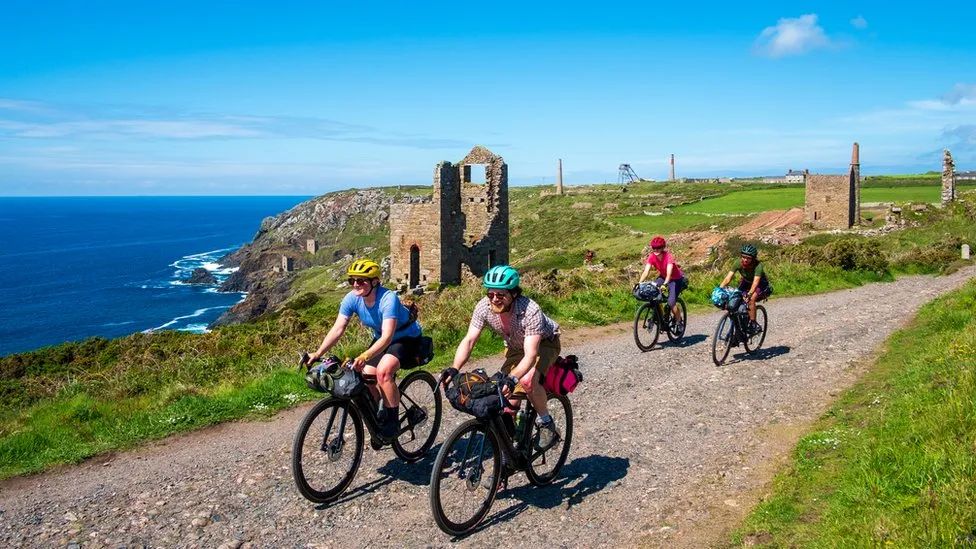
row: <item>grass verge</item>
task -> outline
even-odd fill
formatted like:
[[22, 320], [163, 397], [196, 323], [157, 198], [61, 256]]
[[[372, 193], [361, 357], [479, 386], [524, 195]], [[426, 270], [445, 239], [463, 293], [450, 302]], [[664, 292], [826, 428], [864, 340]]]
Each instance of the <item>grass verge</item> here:
[[976, 281], [971, 281], [961, 289], [924, 306], [911, 326], [892, 335], [873, 369], [856, 386], [844, 394], [795, 449], [791, 465], [775, 479], [772, 494], [751, 513], [731, 541], [773, 547], [941, 547], [976, 544], [976, 364]]

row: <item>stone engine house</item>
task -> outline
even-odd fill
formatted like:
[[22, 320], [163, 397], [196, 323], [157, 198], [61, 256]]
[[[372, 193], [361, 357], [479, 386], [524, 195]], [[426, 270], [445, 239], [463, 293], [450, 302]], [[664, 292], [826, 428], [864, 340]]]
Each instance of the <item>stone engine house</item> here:
[[[507, 167], [502, 158], [481, 146], [476, 146], [459, 163], [441, 162], [434, 169], [432, 202], [417, 204], [397, 204], [390, 207], [390, 221], [391, 279], [410, 288], [434, 282], [445, 284], [460, 284], [462, 264], [466, 264], [475, 275], [482, 276], [490, 266], [509, 263], [509, 221]], [[472, 166], [484, 166], [485, 183], [472, 183]]]
[[805, 220], [815, 229], [848, 229], [860, 223], [860, 194], [861, 186], [858, 143], [854, 143], [850, 168], [846, 175], [807, 174], [805, 185]]

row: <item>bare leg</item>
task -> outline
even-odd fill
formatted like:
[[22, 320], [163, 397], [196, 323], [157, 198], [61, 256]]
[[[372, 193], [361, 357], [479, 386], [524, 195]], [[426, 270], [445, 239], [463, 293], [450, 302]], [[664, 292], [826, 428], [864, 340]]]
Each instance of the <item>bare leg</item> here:
[[385, 407], [392, 408], [399, 406], [399, 391], [395, 383], [395, 376], [399, 366], [399, 361], [395, 356], [388, 354], [382, 356], [379, 362], [376, 366], [367, 365], [363, 370], [365, 374], [371, 374], [376, 376], [377, 381], [376, 385], [366, 385], [374, 399], [383, 403]]
[[540, 416], [548, 414], [547, 399], [547, 395], [545, 390], [540, 382], [537, 368], [533, 367], [519, 380], [521, 384], [526, 391], [527, 397]]

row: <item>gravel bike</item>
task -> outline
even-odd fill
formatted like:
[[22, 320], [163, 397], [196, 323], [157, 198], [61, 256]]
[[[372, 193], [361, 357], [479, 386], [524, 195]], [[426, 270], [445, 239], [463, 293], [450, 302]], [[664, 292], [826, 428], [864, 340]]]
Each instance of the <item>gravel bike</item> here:
[[[352, 397], [329, 395], [314, 406], [301, 421], [293, 442], [292, 453], [292, 472], [299, 492], [310, 501], [317, 503], [327, 503], [335, 500], [346, 490], [353, 480], [361, 463], [364, 443], [364, 424], [369, 433], [371, 445], [377, 451], [385, 445], [379, 437], [380, 419], [376, 416], [380, 402], [364, 387]], [[411, 372], [399, 383], [400, 401], [399, 434], [391, 443], [395, 454], [405, 462], [412, 463], [421, 459], [431, 448], [437, 435], [442, 417], [442, 402], [435, 378], [428, 371], [416, 370]], [[357, 374], [365, 385], [376, 385], [375, 376]], [[307, 365], [307, 355], [303, 355], [301, 366]], [[347, 361], [341, 368], [351, 368], [351, 361]]]
[[[676, 302], [677, 306], [681, 312], [682, 322], [678, 322], [673, 316], [671, 309], [667, 304], [668, 298], [667, 291], [665, 287], [642, 294], [649, 298], [646, 302], [639, 306], [636, 312], [634, 322], [634, 337], [637, 347], [642, 351], [648, 351], [657, 343], [661, 331], [665, 332], [670, 342], [678, 342], [683, 338], [688, 317], [685, 302], [679, 297]], [[635, 294], [639, 289], [635, 286]]]
[[748, 300], [736, 289], [724, 307], [725, 311], [716, 328], [712, 343], [713, 362], [720, 367], [727, 358], [732, 348], [742, 344], [748, 354], [760, 349], [766, 337], [768, 326], [768, 318], [766, 309], [762, 305], [757, 303], [756, 310], [756, 325], [751, 325], [748, 310]]
[[546, 486], [554, 480], [567, 459], [573, 437], [573, 415], [570, 400], [565, 396], [548, 393], [548, 407], [560, 432], [558, 437], [546, 447], [539, 447], [539, 429], [535, 422], [537, 413], [524, 395], [517, 393], [507, 398], [518, 403], [513, 429], [503, 418], [505, 411], [482, 418], [471, 419], [463, 423], [446, 438], [436, 458], [431, 475], [430, 488], [430, 502], [433, 516], [438, 526], [446, 533], [457, 536], [471, 532], [489, 512], [501, 483], [507, 484], [507, 477], [516, 472], [524, 471], [533, 486]]

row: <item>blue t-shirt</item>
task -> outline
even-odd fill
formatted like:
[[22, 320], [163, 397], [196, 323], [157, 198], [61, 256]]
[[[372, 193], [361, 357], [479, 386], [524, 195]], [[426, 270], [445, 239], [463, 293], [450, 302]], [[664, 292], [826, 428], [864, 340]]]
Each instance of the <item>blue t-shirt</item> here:
[[381, 337], [382, 323], [384, 319], [397, 318], [397, 330], [394, 334], [392, 341], [396, 341], [404, 337], [418, 337], [422, 335], [420, 323], [416, 322], [404, 328], [409, 320], [409, 310], [400, 301], [396, 293], [379, 285], [376, 289], [376, 299], [372, 307], [367, 307], [363, 298], [357, 296], [351, 291], [342, 300], [339, 307], [339, 314], [351, 318], [354, 314], [360, 318], [361, 322], [372, 330], [375, 338]]

